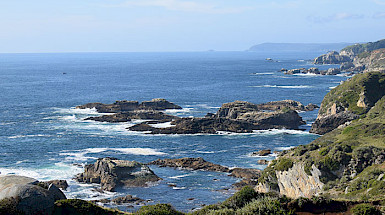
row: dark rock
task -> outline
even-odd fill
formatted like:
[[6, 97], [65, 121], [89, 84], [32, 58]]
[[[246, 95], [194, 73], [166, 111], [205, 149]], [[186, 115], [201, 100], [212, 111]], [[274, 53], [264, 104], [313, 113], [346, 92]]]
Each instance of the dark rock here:
[[308, 74], [306, 73], [315, 74], [320, 74], [320, 72], [318, 68], [313, 67], [311, 68], [310, 68], [304, 71], [304, 73], [305, 73]]
[[262, 150], [255, 152], [252, 153], [252, 156], [266, 156], [271, 154], [271, 150], [269, 149], [264, 149], [266, 150]]
[[49, 181], [42, 182], [40, 183], [45, 183], [47, 187], [51, 184], [53, 184], [57, 187], [62, 189], [65, 190], [68, 188], [68, 184], [66, 180], [51, 180]]
[[321, 134], [321, 135], [329, 132], [333, 130], [339, 126], [356, 119], [360, 117], [359, 116], [348, 111], [344, 111], [336, 114], [328, 115], [323, 117], [317, 118], [315, 122], [312, 125], [312, 127], [310, 131], [312, 133]]
[[326, 73], [326, 75], [336, 75], [341, 73], [340, 69], [338, 68], [329, 68]]
[[289, 70], [283, 73], [286, 74], [290, 75], [297, 74], [298, 74], [302, 72], [304, 70], [298, 69], [293, 69]]
[[244, 101], [236, 101], [234, 102], [226, 103], [222, 105], [220, 109], [217, 111], [216, 116], [217, 118], [221, 118], [236, 119], [242, 114], [249, 112], [254, 112], [259, 110], [258, 107], [258, 105], [248, 102]]
[[195, 199], [196, 198], [189, 198], [186, 200], [191, 201]]
[[117, 186], [138, 187], [148, 186], [148, 182], [155, 182], [161, 180], [147, 165], [139, 163], [135, 161], [119, 160], [115, 158], [100, 158], [93, 164], [86, 165], [84, 172], [77, 175], [75, 179], [80, 182], [89, 183], [99, 183], [102, 190], [114, 191]]
[[240, 178], [249, 179], [258, 179], [259, 176], [261, 171], [257, 169], [243, 168], [233, 168], [235, 169], [231, 169], [230, 172], [231, 174], [229, 176]]
[[351, 62], [345, 62], [340, 65], [340, 70], [343, 71], [350, 69], [355, 67], [353, 63]]
[[258, 185], [258, 181], [257, 180], [243, 179], [241, 181], [234, 184], [232, 186], [234, 189], [239, 190], [246, 186], [254, 187]]
[[352, 62], [352, 59], [348, 56], [344, 55], [340, 55], [338, 52], [334, 51], [333, 51], [326, 54], [320, 56], [314, 59], [314, 64], [341, 64], [347, 62]]
[[17, 210], [21, 212], [27, 214], [52, 214], [54, 208], [54, 204], [56, 200], [66, 199], [65, 195], [54, 185], [51, 183], [49, 187], [45, 187], [44, 184], [40, 184], [37, 180], [30, 178], [21, 176], [13, 175], [0, 176], [0, 200], [13, 199], [13, 203]]
[[127, 100], [120, 101], [116, 101], [116, 102], [112, 104], [94, 103], [90, 103], [83, 105], [77, 106], [78, 109], [94, 108], [100, 113], [115, 113], [131, 111], [138, 110], [156, 110], [177, 109], [182, 109], [181, 107], [164, 99], [153, 99], [150, 101], [143, 101], [140, 105], [138, 101], [125, 101]]
[[308, 111], [312, 111], [318, 108], [319, 108], [319, 106], [315, 104], [309, 103], [306, 107], [305, 105], [305, 110]]
[[270, 162], [268, 160], [262, 159], [260, 160], [258, 160], [257, 163], [261, 165], [266, 165]]
[[156, 165], [160, 167], [170, 167], [186, 169], [193, 170], [203, 170], [207, 171], [224, 172], [228, 172], [230, 171], [228, 167], [226, 167], [206, 161], [202, 158], [198, 157], [200, 158], [189, 158], [169, 159], [158, 159], [147, 164], [150, 165]]
[[283, 72], [289, 71], [287, 69], [283, 68], [278, 71]]
[[289, 109], [293, 110], [304, 111], [305, 109], [304, 105], [301, 103], [297, 101], [291, 100], [283, 100], [281, 101], [273, 101], [265, 103], [259, 104], [257, 106], [259, 110], [274, 110], [274, 111], [278, 110]]
[[222, 108], [219, 112], [225, 116], [233, 118], [236, 117], [236, 119], [232, 119], [224, 117], [212, 118], [179, 118], [171, 123], [176, 126], [164, 128], [155, 128], [145, 124], [145, 123], [138, 124], [128, 128], [130, 131], [148, 131], [152, 134], [188, 134], [205, 133], [214, 134], [220, 131], [242, 133], [251, 133], [255, 130], [262, 130], [275, 128], [278, 129], [282, 128], [293, 129], [298, 129], [299, 126], [305, 124], [305, 123], [296, 111], [290, 110], [286, 111], [264, 112], [259, 111], [243, 112], [244, 111], [238, 112], [229, 109], [225, 112]]
[[164, 99], [156, 98], [158, 99], [153, 99], [150, 101], [143, 101], [139, 106], [140, 109], [145, 109], [158, 110], [175, 109], [182, 109], [179, 105], [175, 105], [175, 104], [168, 101]]
[[134, 119], [145, 120], [156, 120], [164, 122], [170, 121], [174, 119], [179, 118], [178, 117], [165, 114], [161, 112], [152, 110], [136, 110], [134, 111], [122, 112], [110, 115], [105, 115], [97, 117], [91, 117], [84, 119], [87, 120], [91, 120], [103, 122], [109, 122], [113, 123], [118, 122], [126, 122], [130, 121]]
[[146, 201], [137, 197], [133, 197], [132, 195], [128, 195], [126, 196], [118, 197], [110, 201], [118, 205], [130, 203], [133, 204], [133, 203], [136, 204], [146, 202]]
[[94, 103], [90, 103], [83, 105], [78, 106], [75, 108], [79, 109], [94, 108], [100, 113], [116, 113], [120, 112], [131, 111], [139, 109], [139, 102], [137, 101], [128, 101], [124, 100], [122, 101], [116, 101], [116, 102], [112, 104]]

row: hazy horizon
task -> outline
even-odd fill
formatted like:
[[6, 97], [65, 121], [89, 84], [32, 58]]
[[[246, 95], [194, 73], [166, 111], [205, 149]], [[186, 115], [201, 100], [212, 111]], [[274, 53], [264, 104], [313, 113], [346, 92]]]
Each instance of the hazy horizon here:
[[247, 0], [240, 1], [230, 0], [225, 1], [213, 0], [115, 0], [54, 1], [40, 0], [33, 1], [20, 0], [16, 1], [0, 2], [0, 26], [2, 30], [0, 36], [0, 53], [57, 53], [88, 52], [191, 52], [212, 50], [219, 51], [244, 51], [255, 45], [265, 43], [351, 43], [375, 41], [385, 38], [385, 30], [383, 26], [385, 19], [385, 0], [374, 0], [354, 2], [344, 0], [336, 2], [331, 0], [308, 1], [302, 0], [279, 0], [266, 2]]

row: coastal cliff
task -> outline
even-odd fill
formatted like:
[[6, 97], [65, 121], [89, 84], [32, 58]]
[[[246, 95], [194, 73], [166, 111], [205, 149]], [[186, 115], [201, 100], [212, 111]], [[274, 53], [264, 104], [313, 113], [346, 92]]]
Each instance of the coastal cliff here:
[[385, 157], [385, 74], [377, 72], [372, 72], [357, 75], [330, 92], [325, 97], [319, 110], [320, 114], [317, 120], [340, 113], [346, 112], [357, 115], [356, 120], [349, 120], [342, 126], [333, 125], [326, 134], [307, 145], [301, 145], [290, 150], [285, 151], [262, 172], [256, 190], [261, 192], [274, 191], [293, 198], [304, 197], [310, 197], [316, 195], [327, 195], [336, 198], [360, 200], [364, 199], [377, 200], [381, 199], [384, 193]]

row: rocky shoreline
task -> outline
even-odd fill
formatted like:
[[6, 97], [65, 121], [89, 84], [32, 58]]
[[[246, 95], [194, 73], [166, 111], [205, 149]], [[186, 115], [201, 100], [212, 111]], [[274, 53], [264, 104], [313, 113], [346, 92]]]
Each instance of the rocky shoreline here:
[[[181, 107], [163, 99], [152, 99], [151, 105], [136, 102], [118, 101], [113, 104], [91, 103], [76, 107], [81, 109], [88, 108], [94, 108], [101, 113], [114, 113], [112, 114], [86, 118], [85, 120], [89, 120], [114, 123], [121, 122], [128, 122], [134, 120], [147, 120], [126, 129], [133, 131], [145, 132], [149, 134], [196, 134], [200, 133], [213, 134], [220, 132], [251, 133], [255, 130], [278, 129], [286, 128], [287, 129], [299, 129], [299, 126], [306, 124], [298, 114], [298, 111], [312, 111], [319, 106], [311, 104], [305, 106], [299, 102], [291, 100], [276, 101], [260, 104], [255, 104], [244, 101], [237, 101], [223, 104], [217, 113], [208, 113], [205, 117], [183, 118], [166, 114], [160, 110], [171, 109], [180, 109]], [[170, 122], [169, 126], [161, 127], [155, 125]]]

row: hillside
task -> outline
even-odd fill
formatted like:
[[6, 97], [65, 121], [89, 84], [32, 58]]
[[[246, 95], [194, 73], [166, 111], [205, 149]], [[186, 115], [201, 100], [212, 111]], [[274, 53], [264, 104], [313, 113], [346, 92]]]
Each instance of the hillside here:
[[[337, 100], [346, 102], [346, 106], [350, 111], [360, 114], [360, 119], [354, 120], [349, 124], [338, 128], [326, 134], [307, 145], [302, 145], [284, 152], [263, 171], [256, 190], [265, 192], [273, 190], [293, 198], [303, 197], [310, 197], [314, 195], [325, 195], [335, 199], [362, 200], [382, 200], [385, 193], [385, 112], [385, 102], [384, 89], [385, 75], [380, 73], [358, 74], [351, 80], [344, 83], [334, 90], [328, 93], [323, 102], [323, 107], [328, 107]], [[356, 109], [355, 102], [363, 89], [367, 94], [368, 104], [373, 101], [374, 105], [368, 105], [367, 110]], [[364, 80], [373, 80], [376, 75], [379, 85], [365, 85], [370, 82]], [[325, 109], [320, 108], [320, 114], [324, 113]]]
[[343, 55], [347, 55], [353, 57], [358, 55], [364, 52], [368, 52], [379, 49], [384, 48], [385, 48], [385, 39], [383, 39], [375, 42], [371, 42], [360, 44], [356, 44], [349, 46], [346, 47], [341, 50], [341, 54]]

